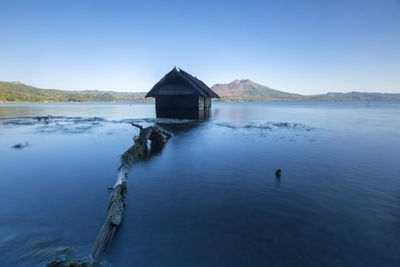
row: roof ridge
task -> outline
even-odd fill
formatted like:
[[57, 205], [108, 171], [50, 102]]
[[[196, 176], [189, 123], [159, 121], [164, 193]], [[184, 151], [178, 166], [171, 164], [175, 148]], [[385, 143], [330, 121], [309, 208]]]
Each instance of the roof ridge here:
[[195, 77], [181, 69], [180, 69], [175, 66], [172, 70], [165, 75], [164, 76], [160, 81], [155, 84], [151, 90], [147, 93], [145, 97], [154, 97], [156, 94], [158, 90], [166, 80], [174, 74], [178, 75], [179, 77], [183, 79], [188, 83], [190, 84], [193, 90], [197, 91], [198, 94], [204, 97], [219, 98], [220, 98], [217, 94], [210, 89], [207, 85], [196, 77]]

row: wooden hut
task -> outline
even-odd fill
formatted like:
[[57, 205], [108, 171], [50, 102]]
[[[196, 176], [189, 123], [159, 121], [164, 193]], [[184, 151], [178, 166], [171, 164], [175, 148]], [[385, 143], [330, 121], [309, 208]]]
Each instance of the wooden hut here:
[[153, 87], [146, 95], [145, 97], [154, 97], [156, 104], [156, 111], [157, 117], [190, 118], [201, 119], [209, 115], [211, 106], [212, 98], [219, 98], [219, 96], [214, 92], [204, 83], [195, 77], [186, 72], [175, 67], [168, 73], [157, 83]]

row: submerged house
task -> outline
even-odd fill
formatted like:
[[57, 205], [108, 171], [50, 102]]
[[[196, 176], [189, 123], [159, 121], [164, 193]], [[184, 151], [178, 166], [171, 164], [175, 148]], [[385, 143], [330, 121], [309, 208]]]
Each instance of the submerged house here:
[[210, 113], [212, 98], [219, 98], [219, 96], [214, 92], [204, 83], [195, 77], [186, 72], [175, 67], [175, 68], [168, 73], [157, 83], [153, 87], [146, 95], [145, 97], [154, 97], [155, 99], [157, 117], [181, 118], [200, 119], [207, 117]]

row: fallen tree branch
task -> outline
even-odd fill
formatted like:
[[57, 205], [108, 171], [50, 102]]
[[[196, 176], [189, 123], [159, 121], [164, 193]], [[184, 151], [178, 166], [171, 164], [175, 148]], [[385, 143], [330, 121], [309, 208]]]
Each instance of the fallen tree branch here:
[[125, 214], [125, 201], [127, 193], [127, 188], [128, 170], [132, 167], [134, 163], [143, 159], [149, 154], [147, 143], [149, 139], [151, 142], [151, 151], [158, 151], [162, 149], [167, 141], [172, 136], [169, 132], [162, 130], [155, 126], [152, 126], [144, 128], [142, 126], [132, 123], [133, 126], [139, 128], [140, 132], [138, 137], [134, 139], [134, 143], [121, 157], [121, 164], [118, 172], [117, 179], [110, 197], [106, 219], [101, 229], [90, 255], [91, 261], [96, 264], [100, 262], [104, 256]]

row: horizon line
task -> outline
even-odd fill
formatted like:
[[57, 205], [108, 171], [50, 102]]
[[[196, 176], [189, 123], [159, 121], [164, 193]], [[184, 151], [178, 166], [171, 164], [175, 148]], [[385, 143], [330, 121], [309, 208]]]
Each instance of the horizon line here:
[[[259, 83], [247, 78], [242, 79], [235, 79], [230, 82], [220, 83], [216, 83], [209, 87], [217, 85], [225, 85], [239, 81], [249, 81], [268, 88], [269, 89], [280, 91], [285, 93], [296, 94], [304, 96], [311, 96], [322, 95], [332, 93], [341, 93], [345, 94], [352, 93], [357, 93], [380, 94], [400, 94], [400, 92], [393, 92], [363, 91], [355, 90], [343, 91], [340, 90], [336, 91], [328, 91], [320, 93], [314, 94], [304, 94], [296, 92], [292, 92], [273, 88], [263, 84]], [[51, 88], [40, 87], [32, 84], [28, 84], [20, 81], [14, 81], [0, 80], [0, 82], [8, 83], [21, 84], [27, 86], [33, 87], [37, 89], [48, 90], [53, 90], [68, 91], [75, 92], [94, 91], [107, 92], [130, 93], [144, 93], [149, 92], [151, 88], [147, 91], [133, 91], [110, 89], [103, 90], [99, 89], [61, 89], [53, 87]]]

